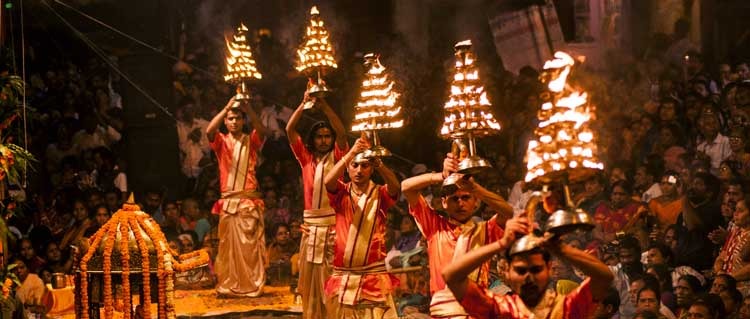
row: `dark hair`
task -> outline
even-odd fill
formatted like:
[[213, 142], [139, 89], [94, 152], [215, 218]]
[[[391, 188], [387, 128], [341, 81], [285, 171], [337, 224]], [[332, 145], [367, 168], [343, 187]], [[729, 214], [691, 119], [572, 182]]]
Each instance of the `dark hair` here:
[[672, 291], [671, 271], [667, 265], [663, 264], [659, 264], [657, 265], [651, 265], [647, 268], [653, 269], [656, 274], [657, 280], [661, 281], [660, 282], [660, 287], [661, 291]]
[[641, 295], [642, 292], [646, 291], [650, 291], [654, 292], [657, 302], [660, 302], [661, 298], [660, 288], [657, 286], [653, 286], [647, 285], [642, 288], [638, 290], [636, 297], [636, 302], [640, 301]]
[[612, 305], [614, 310], [617, 311], [617, 309], [619, 309], [621, 301], [620, 300], [619, 292], [613, 287], [609, 287], [607, 291], [607, 293], [603, 300], [601, 301], [602, 305]]
[[631, 196], [633, 192], [633, 188], [630, 182], [629, 182], [625, 180], [620, 180], [613, 183], [610, 188], [610, 192], [614, 190], [615, 187], [619, 187], [623, 189], [627, 194], [629, 196]]
[[648, 246], [647, 250], [653, 249], [657, 249], [667, 262], [665, 263], [666, 265], [671, 266], [672, 262], [673, 262], [674, 258], [671, 248], [660, 242], [655, 242]]
[[743, 299], [743, 296], [741, 292], [735, 288], [736, 289], [729, 289], [721, 292], [723, 292], [728, 293], [731, 299], [737, 304], [741, 304]]
[[332, 140], [335, 142], [337, 138], [336, 132], [330, 123], [326, 121], [319, 121], [312, 125], [306, 137], [305, 141], [305, 145], [308, 151], [312, 152], [315, 150], [314, 145], [314, 139], [317, 133], [317, 131], [323, 128], [326, 128], [330, 130], [332, 135]]
[[519, 256], [520, 257], [528, 256], [536, 254], [542, 254], [544, 262], [547, 263], [550, 261], [551, 257], [550, 253], [546, 250], [541, 248], [536, 248], [534, 249], [510, 255], [510, 249], [506, 249], [505, 255], [505, 259], [510, 263], [512, 261], [513, 257]]
[[278, 231], [281, 227], [285, 227], [287, 230], [291, 230], [290, 226], [287, 223], [281, 222], [277, 223], [276, 223], [273, 225], [271, 235], [275, 237]]
[[719, 296], [715, 294], [704, 294], [694, 299], [690, 306], [702, 306], [707, 309], [709, 314], [712, 314], [713, 318], [726, 318], [726, 310], [723, 302]]
[[720, 277], [724, 278], [727, 283], [727, 289], [730, 290], [736, 290], [737, 284], [737, 280], [732, 276], [728, 274], [724, 273], [715, 276], [714, 281]]
[[692, 275], [687, 274], [679, 277], [679, 280], [683, 280], [687, 282], [690, 287], [693, 291], [694, 294], [698, 294], [698, 293], [702, 292], [702, 286], [700, 282], [696, 277]]
[[693, 178], [697, 178], [701, 179], [705, 185], [707, 190], [711, 192], [711, 196], [710, 199], [716, 199], [720, 192], [720, 180], [715, 176], [709, 173], [705, 172], [699, 172], [694, 173]]

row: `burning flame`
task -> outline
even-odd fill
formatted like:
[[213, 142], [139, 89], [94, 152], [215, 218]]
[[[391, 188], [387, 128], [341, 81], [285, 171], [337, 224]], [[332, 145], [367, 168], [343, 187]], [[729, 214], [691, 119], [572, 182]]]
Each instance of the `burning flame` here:
[[319, 68], [323, 67], [338, 68], [333, 54], [333, 50], [329, 40], [329, 34], [327, 30], [324, 26], [324, 22], [320, 17], [317, 7], [313, 6], [310, 11], [311, 16], [310, 23], [306, 28], [305, 35], [303, 39], [303, 43], [297, 51], [298, 59], [298, 64], [295, 68], [301, 72], [307, 71], [312, 68]]
[[490, 110], [491, 104], [480, 81], [478, 70], [474, 64], [475, 59], [471, 49], [471, 40], [460, 41], [455, 45], [456, 53], [455, 71], [448, 101], [444, 104], [445, 116], [444, 124], [441, 129], [441, 135], [448, 137], [455, 137], [463, 135], [469, 131], [475, 136], [488, 135], [500, 130], [501, 126], [494, 118]]
[[224, 77], [225, 81], [230, 82], [235, 82], [250, 79], [261, 79], [263, 75], [256, 69], [256, 63], [252, 55], [252, 51], [247, 42], [246, 35], [248, 29], [244, 24], [240, 24], [235, 34], [229, 39], [225, 39], [228, 54], [226, 60], [227, 72]]
[[529, 142], [526, 156], [527, 174], [524, 180], [528, 182], [552, 172], [576, 168], [603, 169], [603, 165], [599, 160], [596, 154], [595, 136], [588, 125], [592, 115], [588, 106], [588, 97], [586, 93], [575, 91], [567, 85], [567, 79], [571, 72], [575, 62], [571, 56], [563, 52], [556, 52], [553, 60], [547, 61], [544, 66], [545, 72], [550, 75], [547, 84], [549, 91], [553, 93], [551, 101], [547, 101], [542, 104], [539, 116], [540, 121], [535, 132], [536, 137]]
[[370, 53], [365, 56], [365, 64], [368, 69], [362, 84], [362, 89], [359, 100], [355, 108], [356, 112], [352, 126], [352, 131], [368, 131], [402, 127], [403, 125], [403, 120], [399, 118], [401, 111], [401, 107], [397, 105], [397, 100], [400, 95], [393, 90], [394, 82], [390, 80], [385, 72], [385, 67], [381, 65], [377, 55]]

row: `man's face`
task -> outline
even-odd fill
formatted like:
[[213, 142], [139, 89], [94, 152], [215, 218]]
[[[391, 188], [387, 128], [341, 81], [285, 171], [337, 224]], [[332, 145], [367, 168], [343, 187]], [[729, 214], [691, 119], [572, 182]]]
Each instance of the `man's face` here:
[[676, 299], [678, 306], [683, 307], [687, 307], [692, 301], [694, 292], [690, 286], [686, 281], [681, 279], [674, 288], [675, 292]]
[[614, 316], [615, 312], [615, 309], [613, 309], [613, 305], [606, 305], [602, 303], [597, 303], [595, 311], [593, 315], [593, 319], [610, 319]]
[[522, 299], [527, 306], [534, 306], [540, 301], [544, 294], [549, 281], [549, 268], [541, 253], [527, 255], [513, 256], [507, 271], [507, 276], [509, 285], [512, 290], [520, 295]]
[[730, 185], [727, 189], [726, 194], [727, 196], [729, 201], [739, 202], [743, 199], [743, 195], [742, 188], [738, 185]]
[[401, 220], [400, 227], [400, 231], [402, 234], [407, 233], [409, 233], [415, 230], [416, 228], [413, 221], [409, 218], [403, 217]]
[[664, 243], [668, 246], [673, 248], [674, 249], [675, 244], [676, 246], [676, 241], [675, 230], [673, 229], [669, 229], [665, 232], [664, 239]]
[[329, 128], [325, 127], [320, 127], [315, 133], [313, 139], [314, 148], [317, 153], [322, 154], [328, 153], [333, 147], [333, 136], [332, 132]]
[[713, 318], [708, 309], [708, 308], [702, 305], [694, 305], [689, 307], [687, 318], [690, 319], [704, 319]]
[[351, 179], [355, 184], [359, 184], [364, 183], [369, 181], [373, 172], [372, 162], [367, 161], [359, 162], [351, 161], [348, 166], [348, 172]]
[[115, 193], [107, 193], [105, 194], [105, 198], [106, 206], [110, 209], [116, 209], [119, 205], [119, 199], [117, 194]]
[[726, 81], [730, 80], [731, 76], [731, 67], [727, 64], [720, 64], [719, 67], [719, 72], [721, 79]]
[[661, 301], [657, 300], [655, 292], [649, 289], [647, 290], [641, 291], [638, 297], [637, 306], [637, 310], [649, 310], [653, 312], [658, 313], [660, 302]]
[[148, 193], [146, 197], [145, 205], [147, 209], [151, 210], [146, 212], [148, 213], [153, 214], [159, 207], [161, 203], [161, 197], [159, 194], [155, 193]]
[[750, 298], [746, 297], [743, 300], [739, 310], [740, 316], [740, 318], [750, 318]]
[[656, 248], [652, 248], [648, 250], [646, 258], [647, 265], [651, 266], [654, 265], [664, 264], [666, 262], [660, 250]]
[[456, 220], [463, 222], [469, 219], [473, 214], [477, 208], [477, 200], [471, 193], [461, 190], [456, 190], [453, 194], [442, 197], [442, 205], [450, 217]]
[[659, 110], [659, 116], [660, 120], [665, 121], [670, 121], [675, 119], [676, 112], [675, 111], [675, 107], [674, 103], [670, 102], [666, 102], [661, 105], [661, 106]]
[[738, 305], [732, 297], [730, 292], [728, 290], [724, 290], [718, 293], [719, 296], [722, 300], [722, 302], [725, 306], [726, 313], [735, 313], [737, 310]]
[[637, 280], [632, 282], [631, 281], [628, 291], [628, 295], [631, 303], [637, 305], [637, 303], [638, 291], [643, 288], [645, 284], [643, 280]]
[[224, 119], [224, 123], [229, 133], [237, 133], [241, 132], [244, 125], [244, 118], [240, 112], [229, 111]]
[[725, 278], [721, 276], [717, 277], [716, 277], [712, 284], [712, 285], [709, 292], [713, 294], [718, 294], [723, 291], [727, 290], [727, 286], [728, 284]]
[[637, 260], [637, 256], [629, 249], [625, 248], [619, 248], [618, 253], [618, 257], [620, 261], [621, 264], [626, 265], [630, 265], [634, 264]]

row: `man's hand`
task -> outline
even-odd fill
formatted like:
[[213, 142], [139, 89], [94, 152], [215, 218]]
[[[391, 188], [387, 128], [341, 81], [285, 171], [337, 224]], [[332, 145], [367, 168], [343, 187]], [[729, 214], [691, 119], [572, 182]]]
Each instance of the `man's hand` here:
[[475, 191], [476, 187], [475, 188], [476, 184], [473, 178], [468, 175], [464, 175], [463, 177], [458, 179], [456, 182], [456, 184], [460, 190], [463, 190], [472, 193]]
[[442, 171], [443, 178], [447, 178], [450, 174], [456, 172], [458, 169], [458, 160], [453, 156], [455, 155], [451, 153], [447, 153], [445, 160], [444, 158], [443, 167], [443, 173]]
[[516, 240], [522, 236], [528, 234], [530, 229], [528, 219], [525, 217], [519, 217], [515, 218], [512, 218], [507, 221], [505, 226], [503, 238], [501, 240], [501, 245], [507, 247]]
[[368, 149], [370, 148], [370, 143], [368, 139], [366, 137], [364, 133], [362, 133], [361, 137], [356, 140], [354, 145], [352, 146], [351, 151], [353, 154], [357, 154], [363, 152]]

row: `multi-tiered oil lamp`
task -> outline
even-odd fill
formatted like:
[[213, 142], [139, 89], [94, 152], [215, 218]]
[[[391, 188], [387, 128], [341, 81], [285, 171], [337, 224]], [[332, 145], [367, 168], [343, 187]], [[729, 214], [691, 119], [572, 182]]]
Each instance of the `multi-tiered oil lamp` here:
[[455, 44], [456, 69], [451, 86], [451, 94], [444, 106], [445, 120], [441, 130], [441, 135], [445, 138], [450, 138], [456, 143], [466, 145], [468, 149], [467, 157], [459, 159], [459, 173], [470, 174], [475, 174], [491, 166], [488, 161], [478, 156], [475, 139], [481, 137], [497, 133], [500, 129], [500, 125], [495, 119], [490, 109], [491, 105], [487, 97], [482, 84], [479, 79], [478, 69], [475, 64], [476, 58], [471, 50], [472, 44], [469, 39]]
[[359, 99], [355, 108], [355, 115], [352, 126], [352, 131], [363, 131], [370, 132], [373, 140], [373, 146], [365, 154], [366, 157], [383, 157], [391, 155], [390, 151], [380, 144], [380, 140], [377, 132], [384, 129], [398, 128], [403, 126], [403, 120], [400, 115], [401, 111], [401, 107], [397, 104], [399, 94], [394, 91], [394, 81], [390, 80], [379, 60], [379, 56], [373, 53], [369, 53], [364, 56], [364, 65], [367, 70], [365, 77], [362, 83], [362, 89]]
[[[301, 46], [297, 51], [298, 57], [298, 63], [296, 69], [306, 75], [309, 78], [307, 91], [310, 96], [317, 97], [324, 97], [332, 91], [325, 83], [322, 76], [329, 71], [337, 67], [329, 37], [329, 33], [324, 24], [317, 7], [313, 6], [310, 11], [311, 16], [309, 25], [307, 25], [306, 30]], [[303, 107], [306, 109], [312, 108], [315, 103], [309, 102]]]
[[235, 100], [250, 100], [250, 95], [249, 90], [247, 85], [249, 81], [260, 80], [262, 77], [261, 73], [257, 70], [256, 63], [253, 57], [252, 52], [247, 40], [247, 28], [243, 23], [236, 29], [236, 33], [232, 35], [231, 39], [225, 38], [227, 49], [227, 53], [226, 61], [227, 71], [224, 77], [225, 81], [237, 85]]
[[[533, 139], [529, 142], [526, 155], [527, 173], [524, 180], [531, 185], [545, 185], [558, 182], [563, 185], [565, 207], [552, 213], [545, 225], [545, 231], [553, 235], [560, 235], [581, 229], [592, 229], [594, 225], [589, 213], [575, 206], [570, 198], [569, 183], [582, 181], [592, 176], [603, 169], [603, 163], [599, 160], [594, 132], [588, 126], [593, 113], [589, 106], [587, 94], [573, 87], [566, 81], [576, 63], [571, 56], [563, 52], [555, 52], [555, 59], [546, 62], [541, 78], [548, 90], [542, 96], [542, 105], [538, 115], [539, 123]], [[538, 247], [539, 238], [525, 238], [537, 236], [530, 234], [513, 244], [511, 252], [522, 252]]]

